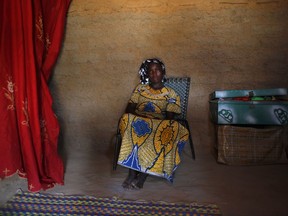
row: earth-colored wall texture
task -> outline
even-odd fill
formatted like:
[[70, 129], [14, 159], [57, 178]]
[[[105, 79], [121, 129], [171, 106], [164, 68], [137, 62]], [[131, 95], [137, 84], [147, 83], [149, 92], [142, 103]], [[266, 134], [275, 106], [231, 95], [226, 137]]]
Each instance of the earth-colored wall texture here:
[[138, 70], [141, 63], [145, 58], [158, 57], [162, 59], [166, 66], [168, 76], [188, 76], [192, 79], [189, 98], [188, 117], [197, 156], [197, 146], [213, 144], [213, 125], [210, 121], [209, 112], [209, 94], [216, 90], [273, 88], [288, 87], [288, 0], [282, 0], [174, 0], [72, 0], [67, 17], [66, 31], [61, 52], [50, 85], [54, 101], [54, 109], [59, 119], [61, 127], [61, 137], [60, 142], [71, 152], [83, 149], [108, 150], [112, 148], [118, 120], [124, 110], [132, 91], [139, 81]]

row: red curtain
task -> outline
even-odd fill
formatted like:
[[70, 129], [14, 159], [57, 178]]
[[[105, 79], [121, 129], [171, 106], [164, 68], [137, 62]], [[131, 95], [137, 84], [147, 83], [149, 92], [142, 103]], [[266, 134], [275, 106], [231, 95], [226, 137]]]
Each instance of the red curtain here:
[[58, 57], [62, 42], [66, 20], [66, 16], [70, 2], [70, 0], [1, 0], [0, 3], [0, 179], [16, 174], [27, 179], [28, 183], [28, 190], [33, 192], [53, 187], [56, 184], [64, 184], [64, 173], [63, 164], [57, 149], [58, 144], [59, 126], [57, 118], [54, 113], [52, 107], [52, 98], [48, 86], [48, 82], [54, 65]]

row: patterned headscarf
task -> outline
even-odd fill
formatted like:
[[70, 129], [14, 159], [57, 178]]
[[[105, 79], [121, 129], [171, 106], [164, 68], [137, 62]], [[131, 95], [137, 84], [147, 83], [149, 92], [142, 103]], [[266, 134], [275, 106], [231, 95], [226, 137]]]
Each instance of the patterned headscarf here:
[[151, 59], [147, 59], [144, 61], [142, 63], [139, 70], [140, 80], [141, 83], [143, 84], [147, 84], [149, 83], [148, 72], [148, 67], [150, 63], [152, 63], [159, 64], [161, 67], [165, 76], [166, 73], [165, 66], [163, 62], [160, 59], [154, 58]]

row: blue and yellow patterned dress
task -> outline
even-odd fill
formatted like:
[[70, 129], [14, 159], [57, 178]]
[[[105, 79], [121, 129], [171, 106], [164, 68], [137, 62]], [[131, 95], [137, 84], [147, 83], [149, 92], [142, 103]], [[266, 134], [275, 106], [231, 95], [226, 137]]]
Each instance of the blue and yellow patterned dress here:
[[165, 178], [171, 182], [173, 182], [173, 174], [180, 162], [180, 154], [184, 146], [188, 139], [188, 130], [183, 126], [174, 120], [165, 120], [165, 111], [181, 114], [180, 98], [172, 88], [164, 87], [159, 90], [152, 89], [149, 85], [139, 84], [135, 89], [131, 97], [129, 102], [137, 104], [136, 112], [139, 116], [134, 115], [126, 112], [121, 118], [119, 127], [122, 137], [122, 143], [118, 160], [118, 164], [128, 168], [149, 174]]

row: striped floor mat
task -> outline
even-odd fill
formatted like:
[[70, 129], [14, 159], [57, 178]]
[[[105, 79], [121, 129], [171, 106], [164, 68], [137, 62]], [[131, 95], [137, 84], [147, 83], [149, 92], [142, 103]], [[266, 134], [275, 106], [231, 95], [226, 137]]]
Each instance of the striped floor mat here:
[[140, 201], [122, 200], [114, 197], [112, 198], [99, 198], [91, 196], [54, 195], [19, 191], [5, 205], [0, 208], [0, 215], [6, 216], [13, 215], [55, 215], [68, 215], [72, 216], [81, 215], [126, 215], [124, 216], [135, 215], [139, 216], [142, 215], [165, 215], [170, 216], [175, 215], [210, 216], [219, 216], [221, 213], [217, 205], [213, 204], [200, 204], [195, 202], [191, 203], [174, 203], [160, 202]]

